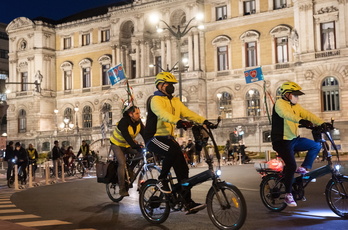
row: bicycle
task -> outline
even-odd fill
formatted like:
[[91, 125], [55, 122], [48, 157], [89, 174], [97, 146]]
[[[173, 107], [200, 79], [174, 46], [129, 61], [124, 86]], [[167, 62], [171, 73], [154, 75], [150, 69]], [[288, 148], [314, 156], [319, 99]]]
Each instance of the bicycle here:
[[[10, 188], [14, 187], [15, 175], [15, 165], [18, 165], [16, 157], [14, 158], [9, 160], [13, 163], [13, 168], [11, 172], [11, 175], [7, 183], [8, 187]], [[26, 184], [26, 178], [24, 177], [23, 166], [19, 166], [21, 167], [18, 167], [18, 181], [21, 185]], [[24, 166], [24, 170], [26, 170], [25, 168]]]
[[[323, 156], [327, 159], [327, 164], [308, 173], [294, 178], [292, 193], [295, 200], [301, 200], [305, 201], [305, 189], [312, 180], [328, 174], [332, 175], [326, 186], [325, 191], [326, 200], [330, 208], [334, 213], [343, 218], [348, 218], [348, 176], [342, 175], [339, 171], [340, 165], [338, 149], [333, 140], [329, 131], [329, 129], [321, 126], [316, 126], [311, 129], [314, 140], [321, 143], [323, 151]], [[275, 170], [264, 167], [260, 167], [256, 169], [261, 175], [262, 179], [260, 186], [260, 195], [263, 203], [270, 211], [279, 212], [285, 209], [288, 206], [284, 203], [285, 191], [285, 186], [283, 182], [283, 174], [282, 170]], [[329, 150], [329, 146], [327, 142], [331, 143], [332, 146], [336, 153], [337, 159], [337, 163], [335, 166], [332, 161], [332, 156]], [[322, 137], [326, 137], [327, 141]]]
[[[137, 187], [139, 191], [139, 189], [145, 181], [151, 178], [158, 178], [161, 170], [155, 163], [154, 156], [144, 148], [142, 154], [141, 158], [135, 158], [132, 156], [127, 156], [127, 161], [125, 173], [125, 177], [126, 179], [125, 184], [127, 191], [133, 187], [133, 183], [136, 179], [138, 177]], [[115, 156], [114, 159], [108, 163], [113, 165], [111, 170], [112, 174], [106, 177], [112, 179], [106, 181], [106, 191], [108, 196], [112, 201], [116, 202], [120, 202], [123, 198], [119, 193], [119, 188], [117, 170], [118, 165]], [[135, 171], [131, 171], [128, 169], [128, 165], [131, 165], [133, 161], [139, 161], [134, 168]], [[105, 183], [105, 179], [99, 180], [98, 178], [98, 182]]]
[[[219, 176], [221, 175], [220, 162], [220, 154], [211, 130], [218, 127], [220, 119], [216, 125], [206, 128], [201, 125], [194, 124], [192, 129], [195, 139], [196, 149], [198, 150], [203, 147], [208, 169], [179, 183], [173, 183], [176, 178], [169, 174], [168, 179], [173, 191], [169, 195], [162, 192], [156, 187], [157, 180], [151, 179], [145, 182], [141, 188], [139, 196], [139, 203], [142, 214], [147, 221], [153, 224], [160, 224], [166, 221], [171, 211], [180, 211], [187, 208], [188, 204], [184, 197], [191, 188], [208, 180], [212, 180], [212, 185], [207, 194], [206, 201], [208, 214], [210, 219], [217, 228], [222, 229], [238, 229], [242, 227], [245, 221], [247, 213], [247, 209], [245, 200], [239, 189], [234, 185], [221, 180]], [[213, 160], [209, 155], [207, 147], [208, 138], [211, 138], [218, 163], [216, 172], [214, 172]]]
[[86, 166], [87, 164], [87, 160], [82, 157], [78, 157], [77, 160], [76, 167], [76, 171], [77, 169], [76, 174], [78, 171], [81, 175], [78, 177], [83, 178], [87, 170]]

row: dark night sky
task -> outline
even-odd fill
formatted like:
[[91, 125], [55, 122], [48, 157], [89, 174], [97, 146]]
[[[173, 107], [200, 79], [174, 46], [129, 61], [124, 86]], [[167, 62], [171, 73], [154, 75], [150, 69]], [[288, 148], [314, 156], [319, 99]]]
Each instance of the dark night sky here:
[[52, 19], [57, 20], [76, 13], [81, 12], [81, 11], [99, 6], [109, 5], [117, 2], [121, 2], [123, 0], [54, 0], [56, 1], [48, 0], [5, 0], [0, 5], [0, 22], [8, 24], [14, 19], [18, 17], [26, 17], [30, 19], [41, 16]]

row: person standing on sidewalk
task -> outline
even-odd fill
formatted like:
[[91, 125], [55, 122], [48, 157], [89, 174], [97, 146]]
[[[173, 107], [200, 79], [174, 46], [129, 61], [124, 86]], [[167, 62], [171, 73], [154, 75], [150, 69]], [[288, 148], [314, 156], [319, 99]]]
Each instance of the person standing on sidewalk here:
[[10, 141], [6, 147], [6, 151], [4, 161], [7, 161], [8, 166], [7, 169], [7, 183], [9, 183], [9, 181], [11, 174], [12, 171], [15, 163], [11, 160], [15, 158], [14, 151], [13, 141]]
[[52, 152], [53, 168], [53, 173], [56, 177], [59, 175], [55, 175], [56, 173], [56, 168], [60, 163], [61, 159], [63, 155], [62, 151], [61, 153], [61, 148], [59, 148], [59, 142], [60, 141], [56, 140], [54, 142], [54, 147], [52, 148]]

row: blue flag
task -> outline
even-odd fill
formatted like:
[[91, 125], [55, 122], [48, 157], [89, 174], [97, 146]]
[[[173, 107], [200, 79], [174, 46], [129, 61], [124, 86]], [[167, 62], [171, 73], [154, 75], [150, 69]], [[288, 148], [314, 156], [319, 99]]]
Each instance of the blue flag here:
[[249, 83], [251, 83], [259, 81], [264, 80], [264, 79], [261, 67], [259, 67], [257, 68], [245, 71], [244, 72], [245, 77], [247, 85]]
[[109, 78], [112, 86], [119, 82], [127, 78], [126, 77], [123, 67], [123, 65], [121, 64], [118, 65], [109, 69], [108, 72]]

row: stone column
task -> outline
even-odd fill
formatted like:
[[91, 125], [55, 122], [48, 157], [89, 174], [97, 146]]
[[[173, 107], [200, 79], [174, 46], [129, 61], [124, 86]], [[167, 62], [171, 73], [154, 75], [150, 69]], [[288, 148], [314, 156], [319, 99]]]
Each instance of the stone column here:
[[166, 43], [167, 45], [167, 55], [166, 57], [167, 63], [166, 63], [167, 65], [161, 67], [164, 69], [168, 68], [167, 67], [168, 64], [169, 69], [173, 67], [171, 66], [175, 63], [172, 62], [172, 51], [171, 53], [172, 48], [171, 37], [167, 37]]
[[194, 69], [194, 62], [193, 45], [193, 40], [192, 35], [191, 33], [188, 37], [188, 61], [189, 71], [193, 71]]
[[200, 70], [200, 57], [199, 46], [200, 48], [199, 41], [199, 37], [198, 33], [195, 33], [194, 36], [194, 70]]

